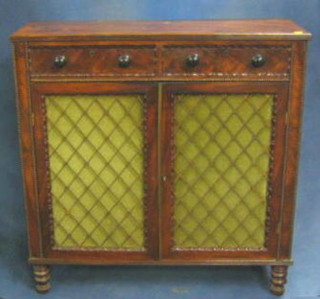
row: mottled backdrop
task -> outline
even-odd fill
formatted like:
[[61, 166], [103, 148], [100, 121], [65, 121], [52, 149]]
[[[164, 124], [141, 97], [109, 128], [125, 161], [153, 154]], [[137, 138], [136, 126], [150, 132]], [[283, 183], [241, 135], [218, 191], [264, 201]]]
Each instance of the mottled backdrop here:
[[[0, 170], [0, 298], [8, 299], [41, 298], [33, 292], [30, 268], [26, 263], [27, 255], [25, 220], [22, 183], [21, 179], [13, 76], [10, 44], [8, 38], [15, 30], [29, 21], [46, 20], [158, 19], [204, 19], [247, 18], [290, 18], [312, 32], [314, 37], [310, 45], [305, 101], [305, 107], [298, 198], [294, 251], [295, 265], [289, 269], [289, 281], [285, 298], [315, 298], [320, 296], [320, 197], [320, 97], [320, 0], [151, 0], [0, 0]], [[114, 267], [56, 266], [53, 275], [53, 289], [45, 298], [109, 298], [113, 299], [122, 298], [213, 298], [222, 299], [237, 298], [274, 298], [268, 293], [267, 286], [266, 271], [258, 267], [239, 268], [235, 267]]]

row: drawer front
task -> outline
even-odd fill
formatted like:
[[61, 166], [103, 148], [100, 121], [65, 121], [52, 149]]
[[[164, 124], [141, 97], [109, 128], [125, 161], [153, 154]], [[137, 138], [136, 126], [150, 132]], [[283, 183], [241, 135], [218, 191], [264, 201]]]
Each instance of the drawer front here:
[[166, 76], [205, 76], [226, 78], [246, 78], [251, 79], [255, 78], [282, 79], [286, 79], [289, 77], [290, 67], [291, 47], [287, 46], [246, 46], [242, 45], [238, 46], [209, 46], [168, 46], [164, 48], [163, 57], [163, 71]]
[[156, 51], [154, 46], [104, 46], [102, 47], [38, 47], [29, 49], [29, 62], [32, 76], [153, 76], [156, 72]]

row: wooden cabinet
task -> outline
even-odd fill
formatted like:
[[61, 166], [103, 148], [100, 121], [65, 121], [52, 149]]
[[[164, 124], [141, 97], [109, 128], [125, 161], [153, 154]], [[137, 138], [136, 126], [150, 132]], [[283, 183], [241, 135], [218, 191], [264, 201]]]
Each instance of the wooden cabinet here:
[[292, 263], [291, 252], [294, 210], [294, 196], [296, 181], [306, 44], [311, 35], [289, 20], [244, 20], [240, 21], [78, 22], [37, 22], [28, 24], [12, 36], [17, 85], [22, 160], [28, 222], [30, 261], [33, 265], [37, 291], [44, 292], [50, 289], [49, 264], [133, 264], [172, 265], [198, 264], [221, 265], [272, 265], [271, 291], [278, 295], [284, 292], [287, 268]]

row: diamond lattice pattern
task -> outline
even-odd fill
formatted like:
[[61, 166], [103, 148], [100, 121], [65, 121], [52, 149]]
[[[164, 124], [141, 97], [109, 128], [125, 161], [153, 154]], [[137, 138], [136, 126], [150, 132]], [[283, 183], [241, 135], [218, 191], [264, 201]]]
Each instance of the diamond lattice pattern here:
[[143, 99], [139, 96], [116, 95], [112, 96], [95, 95], [63, 96], [47, 96], [45, 100], [47, 115], [47, 126], [49, 153], [52, 204], [55, 247], [68, 248], [87, 248], [144, 249], [143, 185]]
[[265, 230], [267, 202], [267, 190], [272, 124], [273, 95], [264, 94], [218, 94], [216, 95], [179, 95], [175, 96], [174, 121], [175, 150], [174, 167], [174, 242], [176, 248], [197, 248], [202, 247], [234, 249], [249, 248], [255, 248], [260, 249], [265, 247]]

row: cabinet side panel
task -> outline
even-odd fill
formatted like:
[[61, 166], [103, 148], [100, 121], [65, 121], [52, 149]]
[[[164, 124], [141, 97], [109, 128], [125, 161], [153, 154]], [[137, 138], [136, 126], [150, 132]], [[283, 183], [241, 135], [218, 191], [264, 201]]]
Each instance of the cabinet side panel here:
[[30, 102], [29, 91], [28, 71], [27, 64], [27, 47], [26, 43], [14, 43], [14, 63], [16, 84], [17, 102], [20, 142], [20, 147], [22, 167], [22, 173], [24, 182], [25, 198], [25, 203], [27, 215], [28, 230], [29, 252], [30, 257], [42, 257], [40, 225], [38, 203], [36, 188], [34, 150], [32, 127], [32, 111]]
[[296, 189], [298, 168], [299, 158], [300, 140], [302, 116], [303, 101], [304, 81], [306, 62], [306, 57], [307, 43], [302, 41], [293, 43], [293, 64], [291, 77], [292, 79], [290, 86], [289, 97], [287, 138], [286, 151], [286, 162], [284, 188], [284, 195], [282, 213], [282, 219], [281, 236], [279, 252], [279, 259], [291, 259], [291, 253], [293, 230], [294, 222]]

